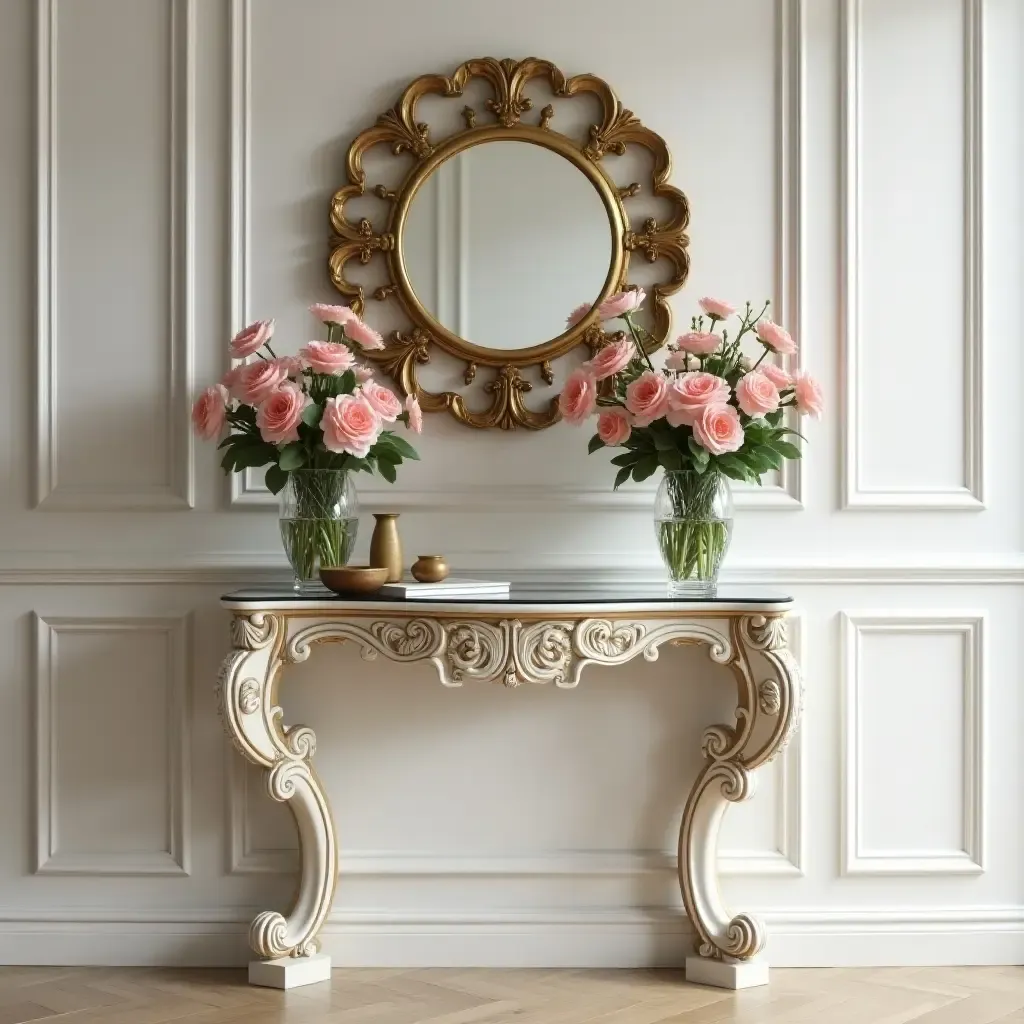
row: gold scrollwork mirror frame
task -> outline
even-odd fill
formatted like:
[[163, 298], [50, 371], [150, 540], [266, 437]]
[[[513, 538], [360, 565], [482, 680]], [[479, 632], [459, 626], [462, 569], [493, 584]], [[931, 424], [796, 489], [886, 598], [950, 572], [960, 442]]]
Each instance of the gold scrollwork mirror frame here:
[[[523, 399], [533, 386], [521, 371], [535, 366], [544, 382], [553, 383], [552, 360], [585, 343], [594, 353], [608, 340], [593, 310], [581, 322], [546, 343], [515, 350], [487, 349], [465, 340], [442, 326], [417, 298], [406, 272], [401, 239], [410, 205], [421, 185], [440, 165], [463, 150], [488, 141], [513, 139], [540, 145], [571, 161], [593, 184], [601, 198], [612, 228], [612, 254], [605, 282], [598, 301], [627, 286], [630, 254], [638, 251], [651, 263], [666, 259], [671, 276], [648, 287], [653, 351], [667, 340], [672, 322], [667, 297], [681, 288], [688, 274], [688, 202], [683, 192], [667, 183], [672, 164], [666, 142], [623, 106], [607, 83], [590, 73], [568, 78], [550, 62], [533, 57], [521, 61], [478, 58], [461, 64], [450, 77], [429, 74], [413, 80], [394, 107], [354, 139], [346, 157], [348, 183], [337, 190], [331, 202], [332, 235], [329, 262], [330, 280], [358, 314], [363, 315], [367, 301], [363, 286], [345, 277], [346, 264], [355, 259], [366, 265], [379, 254], [386, 259], [389, 282], [371, 291], [376, 302], [397, 297], [413, 326], [409, 332], [393, 331], [384, 350], [366, 352], [407, 394], [416, 394], [424, 411], [449, 410], [458, 421], [476, 427], [544, 429], [559, 418], [556, 398], [542, 410], [531, 410]], [[363, 155], [376, 145], [389, 145], [393, 156], [411, 155], [415, 162], [397, 191], [377, 184], [371, 193], [390, 204], [386, 228], [379, 233], [368, 218], [347, 219], [345, 205], [368, 192]], [[600, 123], [589, 126], [588, 137], [580, 141], [552, 129], [553, 105], [544, 106], [535, 125], [523, 123], [522, 116], [534, 106], [523, 90], [533, 79], [546, 79], [556, 99], [592, 95], [601, 103]], [[417, 366], [429, 362], [432, 345], [465, 362], [465, 384], [473, 383], [480, 365], [496, 369], [495, 377], [485, 384], [491, 406], [480, 412], [470, 410], [459, 392], [426, 392], [417, 379]], [[429, 125], [416, 119], [417, 104], [426, 94], [458, 99], [472, 78], [483, 78], [493, 90], [484, 115], [466, 105], [462, 112], [466, 127], [435, 143], [431, 140]], [[607, 153], [623, 155], [631, 144], [650, 151], [650, 182], [617, 186], [600, 162]], [[625, 203], [642, 192], [669, 203], [670, 214], [664, 224], [648, 216], [638, 231], [631, 224]], [[494, 122], [477, 124], [478, 118], [490, 115]]]

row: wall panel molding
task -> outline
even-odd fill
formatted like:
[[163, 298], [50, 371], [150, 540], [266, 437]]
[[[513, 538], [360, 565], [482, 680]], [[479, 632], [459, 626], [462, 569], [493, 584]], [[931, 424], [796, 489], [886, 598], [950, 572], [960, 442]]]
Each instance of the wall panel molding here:
[[[190, 814], [190, 708], [189, 693], [190, 617], [122, 616], [45, 616], [33, 612], [35, 639], [35, 799], [36, 833], [35, 872], [39, 874], [130, 876], [188, 876], [191, 856]], [[61, 634], [129, 634], [133, 633], [167, 634], [171, 654], [166, 719], [168, 735], [167, 793], [169, 850], [163, 851], [80, 853], [59, 851], [59, 808], [57, 788], [56, 683], [61, 668], [56, 641]]]
[[[985, 769], [985, 612], [938, 609], [841, 612], [842, 650], [841, 682], [842, 800], [842, 875], [908, 875], [931, 876], [981, 874], [984, 870], [986, 816]], [[963, 792], [962, 849], [954, 851], [907, 850], [875, 852], [864, 849], [861, 825], [863, 804], [862, 797], [861, 703], [860, 639], [871, 634], [907, 635], [960, 635], [964, 641], [962, 731], [963, 759], [962, 768]], [[895, 771], [897, 756], [914, 756], [912, 751], [875, 752], [877, 756], [893, 757]], [[922, 709], [919, 723], [908, 723], [908, 728], [927, 728], [927, 709]]]
[[843, 428], [841, 453], [842, 508], [849, 510], [979, 511], [984, 509], [984, 433], [983, 328], [984, 324], [983, 223], [984, 184], [983, 159], [984, 0], [963, 0], [964, 52], [963, 98], [964, 108], [964, 190], [962, 210], [964, 255], [963, 388], [964, 485], [956, 488], [920, 489], [871, 488], [864, 485], [860, 432], [862, 412], [861, 321], [860, 295], [862, 192], [861, 169], [861, 43], [862, 0], [840, 0], [840, 141], [839, 145], [841, 224], [840, 240]]
[[[775, 189], [774, 316], [788, 325], [796, 341], [803, 342], [803, 229], [805, 194], [803, 139], [804, 97], [804, 0], [774, 0], [776, 13], [775, 54]], [[229, 119], [231, 136], [228, 192], [230, 215], [230, 333], [250, 322], [252, 254], [251, 244], [252, 36], [252, 0], [230, 0], [230, 82]], [[586, 508], [612, 511], [652, 505], [655, 487], [613, 492], [610, 485], [597, 487], [498, 487], [482, 490], [471, 485], [434, 492], [376, 485], [359, 487], [360, 502], [366, 510], [449, 509], [472, 507], [507, 509], [510, 503], [545, 510]], [[734, 486], [734, 502], [737, 508], [765, 511], [802, 511], [804, 461], [785, 462], [779, 484]], [[235, 507], [275, 508], [278, 500], [262, 484], [262, 470], [247, 469], [242, 474], [230, 474], [230, 506]], [[791, 369], [799, 369], [803, 355], [790, 358]]]
[[57, 241], [56, 231], [60, 210], [56, 185], [57, 137], [58, 130], [57, 81], [59, 70], [57, 11], [60, 0], [38, 0], [36, 11], [36, 295], [35, 372], [36, 378], [35, 507], [62, 510], [155, 510], [194, 506], [194, 444], [189, 419], [194, 351], [195, 85], [195, 0], [168, 0], [171, 26], [169, 37], [171, 74], [168, 122], [170, 165], [170, 255], [168, 344], [167, 361], [169, 389], [166, 416], [167, 454], [171, 480], [155, 486], [123, 489], [102, 487], [94, 491], [60, 484], [58, 474], [60, 437], [58, 379]]

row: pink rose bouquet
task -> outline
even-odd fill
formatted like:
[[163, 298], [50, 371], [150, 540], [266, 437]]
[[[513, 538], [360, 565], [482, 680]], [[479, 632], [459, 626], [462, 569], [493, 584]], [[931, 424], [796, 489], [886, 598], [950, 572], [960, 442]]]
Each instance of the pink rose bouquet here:
[[[596, 414], [598, 427], [588, 446], [591, 453], [608, 446], [625, 449], [610, 460], [618, 468], [614, 488], [631, 479], [642, 482], [663, 468], [667, 476], [659, 495], [658, 539], [673, 582], [714, 579], [729, 538], [729, 526], [720, 514], [723, 477], [760, 484], [764, 473], [782, 468], [784, 460], [801, 458], [801, 449], [788, 438], [801, 436], [786, 423], [786, 410], [819, 418], [825, 405], [821, 388], [807, 373], [792, 374], [766, 357], [792, 355], [797, 344], [784, 328], [765, 317], [769, 303], [756, 313], [748, 302], [741, 313], [724, 301], [709, 297], [699, 299], [702, 314], [692, 319], [689, 329], [671, 346], [663, 369], [655, 368], [646, 350], [652, 338], [635, 319], [645, 297], [641, 288], [613, 295], [597, 308], [602, 320], [623, 319], [633, 340], [613, 341], [570, 375], [559, 401], [564, 420], [577, 426]], [[745, 342], [757, 344], [761, 351], [753, 357], [743, 352]], [[727, 324], [735, 314], [740, 323], [731, 336]]]
[[377, 473], [392, 484], [403, 460], [420, 458], [414, 448], [388, 426], [399, 421], [416, 434], [422, 431], [422, 415], [417, 399], [410, 395], [404, 405], [390, 389], [374, 381], [371, 368], [357, 362], [359, 352], [381, 346], [381, 337], [346, 306], [315, 304], [310, 310], [327, 328], [327, 339], [308, 342], [296, 356], [278, 357], [270, 346], [275, 321], [258, 321], [238, 333], [228, 345], [231, 356], [253, 360], [233, 366], [218, 385], [204, 389], [193, 407], [192, 419], [197, 434], [211, 440], [229, 428], [219, 447], [225, 450], [221, 465], [226, 473], [266, 466], [266, 485], [273, 494], [281, 492], [291, 480], [296, 516], [281, 525], [288, 554], [299, 580], [316, 579], [316, 564], [345, 564], [356, 529], [333, 514], [351, 471]]

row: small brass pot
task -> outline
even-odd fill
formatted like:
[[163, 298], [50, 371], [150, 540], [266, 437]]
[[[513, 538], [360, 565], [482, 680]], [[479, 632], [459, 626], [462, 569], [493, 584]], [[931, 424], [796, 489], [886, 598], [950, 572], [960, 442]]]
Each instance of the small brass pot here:
[[443, 581], [449, 574], [449, 568], [443, 556], [439, 555], [419, 555], [411, 568], [411, 573], [416, 580], [423, 583], [435, 583]]

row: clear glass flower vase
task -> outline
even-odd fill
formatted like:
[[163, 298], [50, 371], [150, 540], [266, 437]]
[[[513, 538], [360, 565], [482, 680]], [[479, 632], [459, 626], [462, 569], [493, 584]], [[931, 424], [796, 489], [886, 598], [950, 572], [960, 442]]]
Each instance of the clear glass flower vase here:
[[294, 590], [301, 592], [323, 590], [319, 575], [320, 566], [338, 566], [347, 564], [356, 539], [359, 511], [356, 490], [348, 471], [301, 469], [290, 472], [287, 483], [280, 493], [279, 523], [284, 549], [294, 574]]
[[719, 473], [709, 472], [698, 474], [692, 471], [667, 471], [655, 496], [654, 525], [661, 556], [668, 572], [670, 596], [697, 599], [715, 596], [720, 567], [730, 542], [733, 528], [733, 505], [731, 491], [727, 478]]

